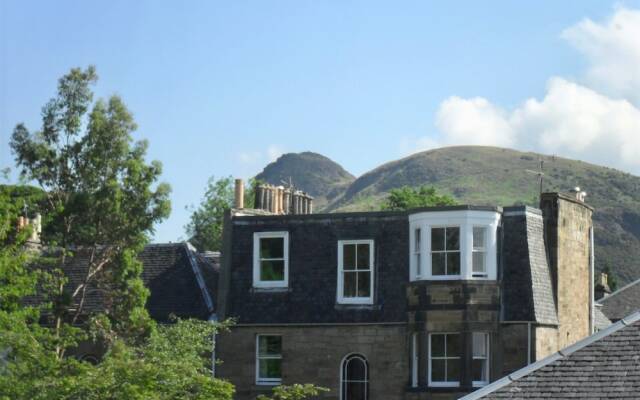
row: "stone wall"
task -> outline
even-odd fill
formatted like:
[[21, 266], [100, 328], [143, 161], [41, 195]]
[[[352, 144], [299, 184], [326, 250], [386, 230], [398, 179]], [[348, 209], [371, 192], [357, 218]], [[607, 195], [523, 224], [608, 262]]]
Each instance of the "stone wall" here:
[[535, 328], [534, 334], [535, 350], [535, 361], [539, 360], [559, 350], [565, 346], [559, 346], [558, 342], [559, 336], [559, 330], [555, 327], [544, 327], [540, 326]]
[[569, 196], [545, 193], [542, 198], [541, 205], [544, 214], [546, 235], [557, 307], [559, 325], [557, 347], [563, 348], [589, 335], [590, 319], [590, 303], [591, 299], [590, 286], [591, 282], [590, 259], [590, 229], [592, 225], [592, 209], [583, 203]]
[[329, 388], [330, 392], [322, 396], [322, 399], [338, 400], [340, 396], [339, 390], [341, 362], [346, 355], [356, 353], [364, 355], [369, 362], [369, 382], [370, 400], [386, 400], [403, 399], [410, 380], [408, 361], [410, 357], [405, 325], [371, 325], [345, 326], [270, 326], [266, 327], [246, 326], [237, 326], [230, 332], [219, 335], [217, 342], [217, 356], [223, 363], [217, 367], [216, 376], [228, 379], [236, 386], [238, 400], [253, 399], [260, 393], [270, 394], [270, 386], [255, 385], [255, 350], [257, 334], [282, 334], [282, 384], [305, 383], [312, 383]]

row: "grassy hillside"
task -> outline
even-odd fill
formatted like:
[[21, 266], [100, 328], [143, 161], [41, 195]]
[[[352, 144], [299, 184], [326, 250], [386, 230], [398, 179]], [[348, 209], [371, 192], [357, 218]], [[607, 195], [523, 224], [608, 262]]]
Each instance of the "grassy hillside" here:
[[314, 202], [317, 209], [325, 206], [337, 196], [343, 193], [350, 184], [354, 181], [355, 177], [345, 170], [338, 164], [326, 157], [316, 153], [308, 152], [290, 153], [283, 155], [275, 161], [266, 166], [262, 172], [255, 177], [260, 180], [276, 185], [280, 185], [291, 180], [296, 187], [314, 196]]
[[385, 164], [361, 176], [325, 207], [325, 211], [367, 210], [378, 209], [381, 201], [390, 189], [405, 186], [433, 185], [441, 192], [450, 194], [462, 203], [505, 205], [522, 204], [537, 205], [539, 187], [537, 176], [527, 170], [537, 171], [539, 158], [544, 161], [544, 191], [566, 191], [578, 185], [588, 193], [586, 202], [595, 207], [596, 266], [599, 270], [605, 263], [609, 263], [622, 284], [640, 277], [640, 177], [609, 168], [569, 159], [491, 147], [463, 146], [438, 149], [420, 153]]

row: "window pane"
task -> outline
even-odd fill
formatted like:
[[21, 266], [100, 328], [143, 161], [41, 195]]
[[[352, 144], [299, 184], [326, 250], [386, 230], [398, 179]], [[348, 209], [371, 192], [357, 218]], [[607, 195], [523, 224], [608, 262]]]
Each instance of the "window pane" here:
[[446, 357], [457, 357], [461, 355], [460, 334], [446, 334]]
[[284, 258], [284, 238], [260, 238], [260, 258]]
[[473, 381], [488, 381], [487, 366], [487, 359], [474, 359], [472, 362], [472, 371]]
[[448, 358], [446, 367], [447, 371], [446, 381], [449, 382], [456, 382], [460, 380], [460, 360], [458, 359], [449, 359]]
[[444, 353], [445, 345], [445, 335], [439, 334], [431, 335], [431, 357], [441, 357], [445, 356], [445, 351]]
[[281, 378], [281, 365], [282, 359], [260, 359], [259, 366], [260, 378]]
[[476, 249], [484, 249], [485, 247], [485, 236], [486, 228], [482, 227], [474, 227], [473, 230], [473, 248]]
[[417, 229], [415, 229], [414, 238], [414, 251], [416, 252], [420, 252], [421, 242], [421, 229], [419, 228]]
[[259, 338], [259, 356], [277, 355], [281, 355], [281, 347], [282, 341], [280, 336], [268, 336], [261, 335]]
[[445, 249], [444, 244], [445, 228], [432, 228], [431, 235], [431, 247], [432, 251], [440, 251]]
[[357, 244], [357, 269], [369, 269], [370, 265], [370, 248], [369, 244]]
[[449, 275], [459, 275], [460, 273], [460, 253], [458, 252], [454, 252], [450, 253], [446, 253], [447, 257], [447, 270], [446, 274]]
[[432, 360], [431, 365], [432, 370], [431, 371], [431, 380], [434, 381], [440, 382], [445, 381], [445, 367], [446, 363], [445, 360]]
[[343, 272], [344, 280], [344, 288], [343, 297], [356, 297], [357, 289], [356, 285], [357, 273], [355, 272]]
[[270, 260], [268, 261], [261, 261], [261, 265], [260, 278], [263, 281], [284, 281], [284, 260]]
[[435, 275], [445, 275], [445, 263], [446, 253], [433, 253], [432, 256], [432, 274]]
[[460, 236], [458, 227], [450, 227], [446, 228], [446, 249], [449, 250], [459, 250], [459, 244], [460, 240], [459, 238]]
[[422, 271], [421, 264], [421, 254], [419, 253], [415, 255], [416, 259], [416, 273], [417, 275], [421, 275], [421, 269]]
[[360, 382], [345, 382], [346, 388], [346, 393], [345, 400], [366, 400], [366, 383]]
[[486, 271], [485, 266], [485, 253], [483, 252], [475, 251], [473, 252], [472, 263], [472, 271], [475, 273], [483, 273]]
[[370, 272], [357, 272], [358, 276], [357, 281], [357, 297], [370, 297]]
[[351, 270], [355, 269], [356, 263], [356, 255], [355, 257], [356, 250], [356, 246], [353, 244], [343, 245], [343, 270]]
[[364, 361], [357, 357], [347, 360], [347, 364], [346, 379], [349, 380], [366, 380], [366, 365]]
[[473, 333], [472, 337], [473, 347], [473, 357], [487, 357], [487, 333]]

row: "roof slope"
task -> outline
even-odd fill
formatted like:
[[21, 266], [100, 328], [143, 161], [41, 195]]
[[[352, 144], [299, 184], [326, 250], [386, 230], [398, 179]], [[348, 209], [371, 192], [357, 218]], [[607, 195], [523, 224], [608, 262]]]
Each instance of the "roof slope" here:
[[599, 300], [597, 303], [602, 305], [602, 311], [608, 319], [615, 321], [619, 320], [636, 311], [640, 310], [640, 280], [636, 280], [613, 293]]
[[[146, 287], [151, 291], [146, 305], [151, 317], [160, 322], [168, 322], [172, 314], [178, 317], [207, 319], [213, 311], [212, 292], [215, 282], [208, 284], [208, 280], [217, 280], [217, 271], [212, 264], [203, 257], [199, 257], [188, 243], [171, 243], [167, 244], [148, 244], [139, 255], [139, 259], [143, 264], [142, 279]], [[84, 281], [89, 263], [90, 251], [80, 249], [75, 252], [73, 257], [61, 268], [69, 281], [66, 287], [70, 291]], [[100, 283], [95, 281], [88, 286], [83, 310], [83, 314], [89, 314], [102, 311], [109, 300], [105, 295]], [[32, 298], [31, 302], [39, 301]]]
[[554, 325], [558, 324], [549, 268], [547, 260], [543, 235], [543, 224], [541, 211], [528, 207], [522, 206], [504, 208], [503, 228], [504, 232], [502, 317], [502, 321], [528, 321]]
[[611, 326], [552, 355], [520, 370], [460, 399], [462, 400], [481, 399], [610, 399], [640, 399], [640, 313], [635, 313]]

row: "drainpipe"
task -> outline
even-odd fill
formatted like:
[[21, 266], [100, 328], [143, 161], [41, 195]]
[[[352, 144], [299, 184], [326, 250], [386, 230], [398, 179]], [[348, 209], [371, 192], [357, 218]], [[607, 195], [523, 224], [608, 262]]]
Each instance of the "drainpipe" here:
[[[215, 378], [216, 364], [216, 335], [215, 332], [212, 336], [212, 346], [211, 365], [211, 369], [212, 377]], [[216, 324], [218, 321], [217, 314], [213, 313], [209, 318], [208, 321], [212, 324]]]
[[590, 308], [589, 309], [589, 330], [590, 334], [593, 334], [595, 329], [594, 318], [594, 278], [595, 274], [594, 267], [594, 233], [593, 226], [589, 227], [590, 245], [590, 263], [589, 286], [590, 290], [589, 303]]
[[528, 322], [527, 325], [527, 365], [531, 365], [531, 355], [532, 341], [531, 329], [532, 327], [531, 322]]

